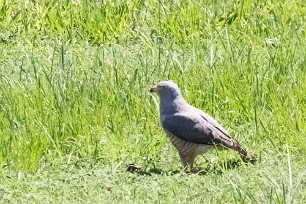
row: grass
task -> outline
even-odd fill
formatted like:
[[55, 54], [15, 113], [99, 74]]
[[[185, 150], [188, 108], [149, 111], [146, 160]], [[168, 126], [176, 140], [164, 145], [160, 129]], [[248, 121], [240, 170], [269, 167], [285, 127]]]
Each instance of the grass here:
[[[305, 21], [306, 9], [302, 1], [195, 1], [153, 1], [63, 1], [4, 1], [0, 2], [0, 113], [0, 197], [1, 203], [150, 203], [183, 203], [190, 202], [221, 203], [306, 203], [305, 161], [306, 143], [306, 84], [306, 34]], [[153, 84], [166, 79], [171, 79], [178, 83], [187, 101], [215, 117], [241, 143], [258, 156], [259, 162], [255, 165], [243, 164], [235, 153], [228, 151], [205, 155], [211, 163], [199, 156], [196, 163], [207, 171], [205, 175], [182, 173], [177, 153], [167, 139], [160, 126], [158, 111], [148, 90]], [[143, 168], [137, 173], [125, 172], [129, 163], [139, 164]]]

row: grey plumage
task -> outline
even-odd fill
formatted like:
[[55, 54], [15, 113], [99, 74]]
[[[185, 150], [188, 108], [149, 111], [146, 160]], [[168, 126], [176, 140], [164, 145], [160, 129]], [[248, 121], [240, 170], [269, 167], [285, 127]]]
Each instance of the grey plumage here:
[[249, 157], [248, 152], [243, 149], [240, 144], [234, 141], [226, 130], [215, 120], [210, 116], [204, 112], [188, 104], [183, 97], [177, 85], [171, 81], [163, 81], [149, 91], [153, 92], [157, 92], [160, 97], [160, 115], [162, 126], [172, 142], [179, 152], [182, 162], [185, 167], [190, 164], [191, 168], [195, 158], [199, 154], [205, 153], [210, 147], [217, 146], [223, 146], [234, 150], [244, 157]]

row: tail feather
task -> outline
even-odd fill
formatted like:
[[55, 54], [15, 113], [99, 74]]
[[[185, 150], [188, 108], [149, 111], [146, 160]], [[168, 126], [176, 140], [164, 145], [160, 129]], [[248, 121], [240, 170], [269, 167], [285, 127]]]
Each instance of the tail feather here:
[[242, 148], [240, 144], [239, 143], [235, 143], [235, 141], [232, 146], [230, 148], [238, 152], [244, 161], [247, 162], [255, 163], [257, 160], [251, 153]]

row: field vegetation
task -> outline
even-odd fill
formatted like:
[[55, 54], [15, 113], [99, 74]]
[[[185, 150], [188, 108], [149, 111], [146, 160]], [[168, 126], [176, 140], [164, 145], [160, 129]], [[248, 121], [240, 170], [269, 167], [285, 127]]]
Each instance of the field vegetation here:
[[[0, 203], [258, 203], [306, 203], [306, 19], [306, 6], [303, 0], [235, 0], [231, 1], [211, 0], [118, 0], [114, 1], [68, 0], [35, 1], [27, 0], [0, 0]], [[177, 153], [162, 130], [154, 95], [150, 95], [149, 90], [151, 86], [168, 78], [178, 83], [184, 96], [189, 103], [205, 111], [214, 117], [245, 147], [257, 156], [258, 161], [255, 165], [243, 163], [237, 154], [231, 151], [213, 151], [197, 159], [197, 166], [204, 170], [197, 174], [187, 174], [182, 171]], [[138, 172], [131, 173], [126, 171], [127, 165], [132, 163], [142, 166]]]

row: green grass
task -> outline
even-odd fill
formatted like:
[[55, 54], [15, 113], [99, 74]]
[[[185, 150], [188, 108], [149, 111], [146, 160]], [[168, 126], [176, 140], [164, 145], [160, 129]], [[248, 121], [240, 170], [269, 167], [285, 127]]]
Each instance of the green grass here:
[[[94, 1], [0, 1], [0, 177], [0, 203], [200, 203], [306, 203], [306, 198], [306, 135], [306, 8], [303, 1], [250, 1], [178, 1]], [[211, 163], [199, 156], [196, 164], [205, 169], [205, 174], [186, 174], [181, 171], [180, 163], [177, 153], [165, 136], [160, 125], [158, 112], [149, 88], [164, 79], [171, 79], [178, 83], [187, 101], [215, 117], [243, 145], [257, 155], [259, 162], [254, 165], [243, 164], [235, 153], [228, 151], [218, 153], [213, 151], [205, 156]], [[138, 173], [125, 172], [129, 163], [139, 164], [142, 168]]]

